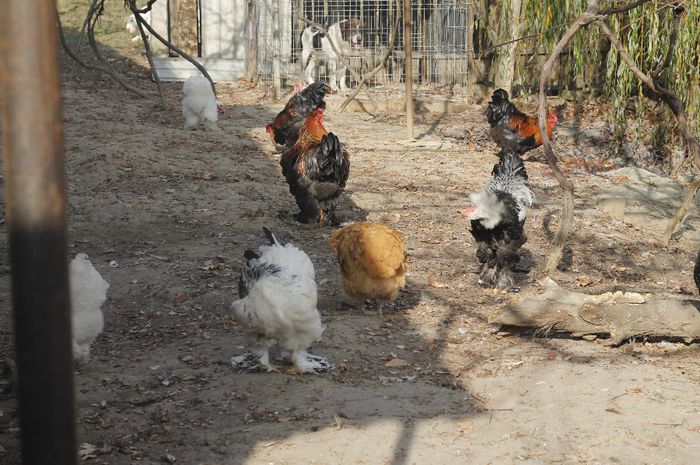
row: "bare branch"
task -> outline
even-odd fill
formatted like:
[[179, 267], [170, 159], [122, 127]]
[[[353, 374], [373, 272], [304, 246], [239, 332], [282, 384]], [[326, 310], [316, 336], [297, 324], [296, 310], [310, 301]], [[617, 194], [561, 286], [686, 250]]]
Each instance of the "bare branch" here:
[[155, 81], [157, 86], [160, 103], [162, 109], [166, 108], [161, 81], [156, 71], [153, 60], [150, 48], [149, 39], [146, 34], [143, 25], [145, 22], [139, 13], [134, 13], [140, 35], [144, 45], [145, 53], [151, 69], [152, 76]]
[[638, 0], [623, 6], [611, 8], [609, 9], [600, 11], [599, 14], [603, 16], [609, 16], [615, 14], [624, 13], [638, 7], [645, 3], [649, 2], [651, 0]]
[[547, 262], [547, 271], [552, 272], [557, 267], [561, 259], [565, 242], [569, 234], [573, 220], [574, 187], [570, 180], [562, 173], [558, 166], [558, 160], [552, 149], [546, 129], [546, 115], [545, 92], [555, 62], [562, 51], [575, 35], [579, 29], [595, 21], [598, 16], [596, 2], [590, 2], [587, 10], [574, 21], [559, 41], [543, 66], [540, 77], [538, 123], [548, 164], [564, 193], [562, 211], [559, 228], [553, 239]]
[[60, 41], [65, 52], [75, 61], [80, 65], [88, 69], [103, 72], [109, 75], [118, 82], [121, 86], [143, 98], [150, 98], [151, 95], [131, 85], [118, 73], [110, 68], [98, 66], [90, 65], [82, 61], [71, 49], [67, 43], [63, 31], [59, 13], [56, 10], [56, 18]]
[[76, 54], [79, 53], [84, 35], [89, 22], [89, 19], [92, 15], [94, 11], [99, 0], [93, 0], [92, 4], [86, 16], [82, 26], [76, 47]]

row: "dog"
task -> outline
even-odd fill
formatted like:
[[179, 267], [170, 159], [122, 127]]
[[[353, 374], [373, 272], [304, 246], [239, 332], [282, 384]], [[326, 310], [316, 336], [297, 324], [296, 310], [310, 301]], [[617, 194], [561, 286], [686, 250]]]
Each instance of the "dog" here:
[[[138, 25], [134, 14], [131, 14], [126, 20], [126, 29], [128, 33], [137, 35], [130, 40], [133, 42], [141, 40], [141, 34], [140, 36]], [[140, 16], [144, 19], [144, 21], [150, 25], [151, 21], [151, 11], [148, 11]], [[144, 32], [147, 39], [150, 39], [150, 34], [148, 30], [144, 27]]]
[[317, 63], [324, 60], [328, 68], [329, 86], [334, 92], [338, 91], [338, 79], [340, 86], [340, 91], [347, 92], [346, 78], [347, 66], [336, 54], [330, 44], [328, 37], [332, 40], [334, 44], [346, 58], [354, 50], [362, 50], [362, 35], [360, 31], [362, 20], [358, 18], [352, 18], [339, 21], [327, 28], [327, 37], [317, 28], [310, 26], [304, 29], [301, 34], [302, 54], [302, 74], [307, 83], [314, 83]]

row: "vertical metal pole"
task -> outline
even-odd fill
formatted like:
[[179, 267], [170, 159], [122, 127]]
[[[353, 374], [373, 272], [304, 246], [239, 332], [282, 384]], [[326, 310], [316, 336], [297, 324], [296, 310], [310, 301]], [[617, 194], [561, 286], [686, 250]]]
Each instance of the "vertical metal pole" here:
[[412, 48], [412, 23], [411, 0], [404, 0], [404, 42], [405, 64], [405, 82], [406, 104], [406, 113], [407, 137], [410, 141], [414, 138], [413, 131], [413, 114], [414, 110], [413, 93], [413, 71]]
[[61, 104], [55, 0], [4, 0], [0, 23], [0, 96], [3, 102], [2, 111], [5, 182], [5, 204], [8, 220], [16, 351], [19, 386], [19, 408], [23, 465], [75, 465], [77, 460], [74, 409], [73, 372], [66, 239], [66, 186], [62, 148]]
[[273, 41], [274, 45], [273, 58], [273, 81], [275, 96], [276, 100], [282, 98], [281, 73], [281, 69], [280, 56], [282, 48], [281, 44], [280, 19], [280, 0], [274, 0], [272, 4]]

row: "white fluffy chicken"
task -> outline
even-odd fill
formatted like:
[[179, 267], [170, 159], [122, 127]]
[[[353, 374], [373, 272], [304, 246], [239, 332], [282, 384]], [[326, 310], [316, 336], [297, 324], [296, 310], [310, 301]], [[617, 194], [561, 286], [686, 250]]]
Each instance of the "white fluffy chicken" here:
[[223, 104], [217, 101], [214, 92], [208, 79], [201, 75], [193, 75], [184, 82], [183, 91], [182, 109], [185, 122], [186, 129], [195, 129], [200, 123], [204, 123], [205, 129], [215, 131], [220, 130], [217, 125], [218, 117], [218, 112], [223, 109]]
[[301, 373], [316, 373], [333, 368], [326, 359], [305, 352], [314, 341], [319, 341], [324, 330], [317, 306], [317, 290], [314, 266], [306, 253], [291, 244], [281, 245], [268, 228], [262, 228], [270, 244], [259, 247], [258, 252], [246, 249], [244, 256], [246, 260], [239, 281], [239, 299], [231, 303], [235, 318], [246, 329], [250, 341], [254, 344], [253, 353], [231, 358], [232, 366], [239, 371], [261, 368], [271, 371], [278, 371], [270, 362], [269, 350], [276, 342], [285, 350], [291, 351], [291, 361]]
[[106, 293], [109, 285], [97, 271], [84, 253], [78, 253], [69, 266], [69, 275], [71, 299], [72, 343], [74, 360], [79, 363], [88, 362], [91, 344], [103, 330], [104, 325], [103, 314], [100, 308], [106, 299]]
[[511, 289], [515, 287], [511, 272], [519, 260], [519, 249], [526, 241], [524, 230], [524, 223], [534, 198], [528, 182], [528, 178], [523, 161], [515, 151], [503, 151], [498, 154], [500, 162], [494, 166], [492, 173], [493, 178], [484, 190], [469, 195], [472, 206], [465, 209], [463, 213], [471, 222], [471, 232], [477, 243], [477, 257], [481, 264], [479, 284], [494, 285], [500, 289]]

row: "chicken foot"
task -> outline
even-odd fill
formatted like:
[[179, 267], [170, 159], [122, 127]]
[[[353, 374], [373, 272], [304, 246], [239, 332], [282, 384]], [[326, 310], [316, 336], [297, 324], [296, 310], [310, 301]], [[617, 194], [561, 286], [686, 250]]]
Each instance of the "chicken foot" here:
[[310, 354], [303, 350], [293, 351], [291, 358], [292, 363], [296, 366], [300, 373], [310, 373], [315, 374], [326, 371], [332, 370], [335, 367], [325, 358]]
[[255, 372], [263, 370], [270, 372], [280, 372], [279, 368], [270, 362], [269, 351], [269, 345], [265, 345], [239, 356], [235, 356], [231, 357], [230, 362], [234, 369], [239, 372]]

